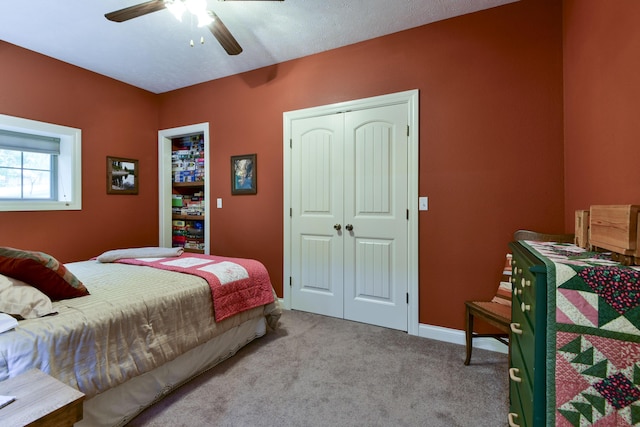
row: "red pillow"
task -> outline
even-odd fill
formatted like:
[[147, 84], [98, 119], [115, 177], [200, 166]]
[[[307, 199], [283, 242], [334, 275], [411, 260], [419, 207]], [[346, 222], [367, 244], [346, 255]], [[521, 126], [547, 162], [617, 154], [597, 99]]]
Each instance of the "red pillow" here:
[[81, 281], [65, 268], [63, 264], [47, 253], [22, 250], [6, 247], [0, 247], [0, 273], [22, 281], [38, 289], [53, 300], [67, 299], [82, 296], [89, 295], [88, 291]]

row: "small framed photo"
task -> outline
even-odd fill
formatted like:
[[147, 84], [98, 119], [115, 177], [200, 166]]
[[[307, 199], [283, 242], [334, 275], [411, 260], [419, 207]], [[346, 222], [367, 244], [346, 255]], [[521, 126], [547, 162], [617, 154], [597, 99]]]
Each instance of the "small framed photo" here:
[[231, 156], [231, 191], [232, 195], [251, 194], [257, 194], [257, 163], [256, 154], [251, 154], [249, 155], [245, 155]]
[[138, 189], [139, 185], [138, 178], [138, 160], [114, 157], [107, 156], [107, 194], [138, 194]]

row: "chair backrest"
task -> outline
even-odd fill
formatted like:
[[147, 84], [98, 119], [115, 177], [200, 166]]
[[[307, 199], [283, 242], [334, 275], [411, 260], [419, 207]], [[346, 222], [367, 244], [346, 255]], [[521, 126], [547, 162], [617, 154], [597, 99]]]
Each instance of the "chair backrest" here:
[[[512, 284], [511, 280], [512, 274], [512, 256], [509, 252], [506, 256], [505, 263], [503, 270], [502, 278], [495, 295], [490, 302], [492, 302], [510, 306], [512, 302]], [[572, 243], [574, 240], [574, 234], [555, 234], [541, 233], [528, 230], [519, 230], [514, 233], [514, 240], [544, 241], [553, 242]]]
[[500, 283], [495, 296], [493, 297], [492, 302], [498, 303], [511, 306], [512, 296], [512, 284], [511, 280], [512, 272], [512, 256], [510, 253], [506, 255], [505, 264], [503, 270], [502, 279]]

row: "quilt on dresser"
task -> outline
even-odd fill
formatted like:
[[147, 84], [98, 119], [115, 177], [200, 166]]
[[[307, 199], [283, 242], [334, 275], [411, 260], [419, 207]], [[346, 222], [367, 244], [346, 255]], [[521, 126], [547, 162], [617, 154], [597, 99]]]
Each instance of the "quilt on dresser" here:
[[589, 252], [574, 245], [543, 242], [526, 242], [532, 249], [548, 259], [547, 266], [548, 281], [547, 350], [547, 426], [612, 426], [619, 427], [640, 425], [640, 267], [623, 266], [611, 260], [609, 254]]
[[251, 318], [264, 315], [270, 306], [254, 308], [220, 322], [214, 320], [210, 288], [205, 280], [197, 276], [147, 267], [114, 263], [102, 264], [95, 260], [64, 264], [67, 268], [83, 282], [92, 294], [87, 296], [53, 302], [57, 315], [19, 321], [17, 329], [0, 334], [0, 381], [36, 367], [86, 394], [87, 399], [161, 365]]

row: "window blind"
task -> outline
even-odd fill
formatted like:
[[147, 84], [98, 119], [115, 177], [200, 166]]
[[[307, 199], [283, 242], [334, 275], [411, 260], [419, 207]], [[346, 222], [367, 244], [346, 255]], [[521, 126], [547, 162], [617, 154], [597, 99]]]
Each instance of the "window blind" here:
[[33, 152], [44, 153], [54, 155], [60, 155], [60, 138], [23, 133], [0, 129], [0, 149]]

